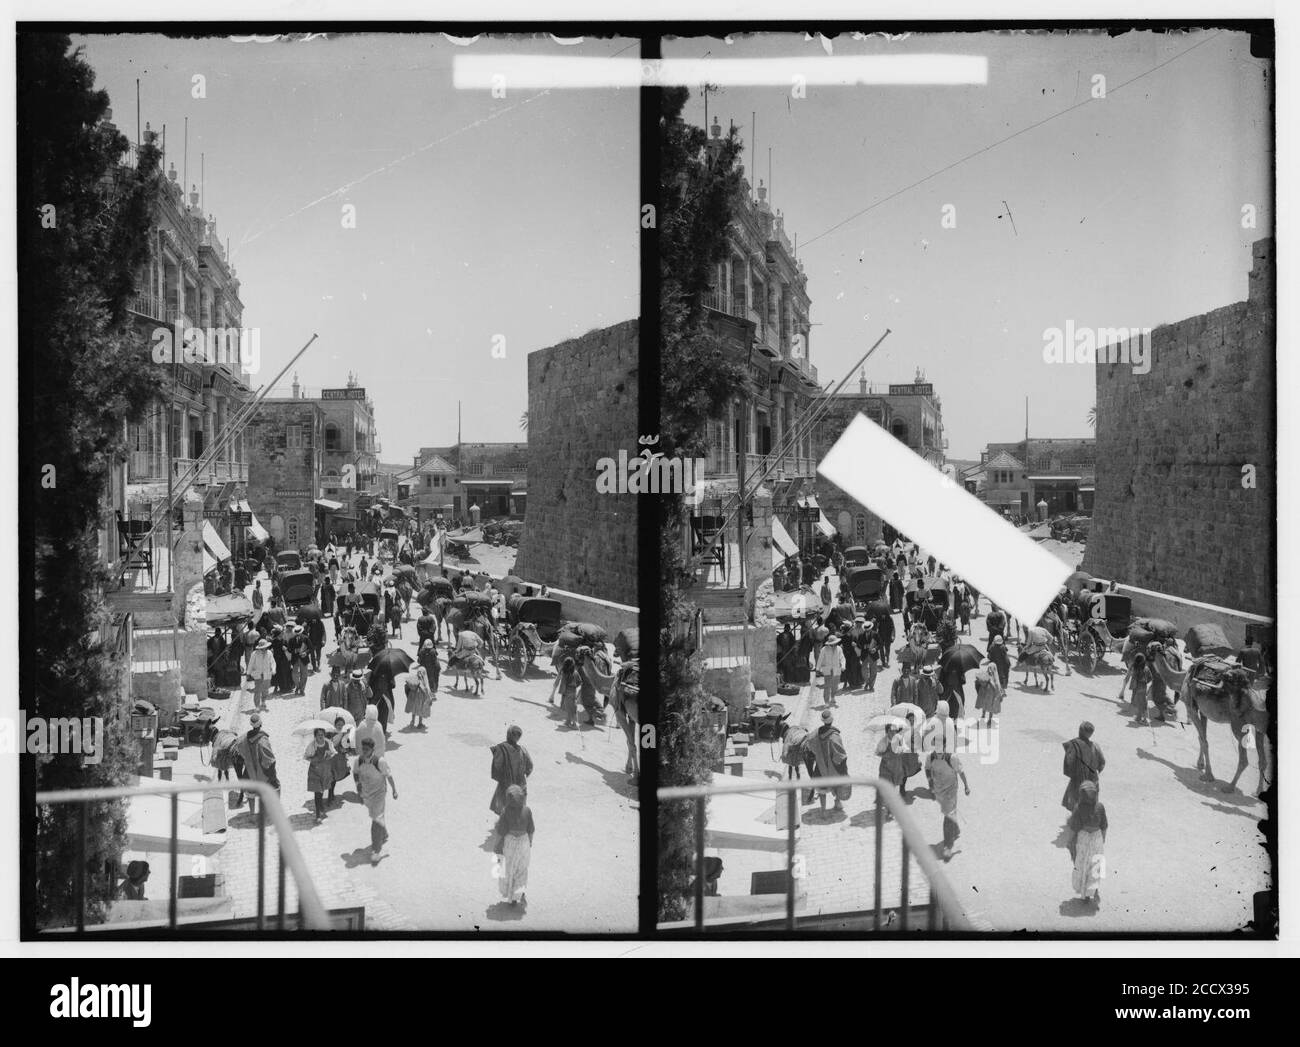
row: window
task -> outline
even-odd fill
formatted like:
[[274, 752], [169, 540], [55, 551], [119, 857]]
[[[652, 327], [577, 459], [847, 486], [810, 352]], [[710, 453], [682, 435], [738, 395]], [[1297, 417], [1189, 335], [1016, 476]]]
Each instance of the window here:
[[341, 445], [340, 432], [338, 426], [331, 422], [326, 424], [324, 432], [325, 451], [339, 451], [343, 449]]
[[303, 432], [303, 427], [299, 425], [288, 425], [286, 428], [286, 446], [290, 449], [297, 449], [304, 447]]
[[287, 542], [290, 548], [296, 548], [299, 543], [299, 522], [297, 516], [289, 516], [288, 521]]

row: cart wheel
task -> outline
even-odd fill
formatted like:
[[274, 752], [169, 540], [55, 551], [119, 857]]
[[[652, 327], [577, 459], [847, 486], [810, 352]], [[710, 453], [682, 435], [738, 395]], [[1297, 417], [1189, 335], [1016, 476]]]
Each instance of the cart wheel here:
[[1085, 636], [1085, 656], [1088, 661], [1090, 675], [1094, 675], [1095, 673], [1100, 653], [1099, 644], [1089, 631]]

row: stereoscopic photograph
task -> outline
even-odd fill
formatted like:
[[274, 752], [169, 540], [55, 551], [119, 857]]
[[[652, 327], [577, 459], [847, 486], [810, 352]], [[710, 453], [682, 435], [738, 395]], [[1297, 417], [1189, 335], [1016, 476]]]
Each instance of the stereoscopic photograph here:
[[526, 88], [516, 72], [528, 58], [637, 56], [635, 39], [379, 32], [186, 35], [176, 26], [158, 34], [19, 32], [17, 52], [21, 433], [24, 605], [22, 918], [27, 936], [295, 931], [628, 933], [638, 930], [637, 569], [635, 498], [595, 490], [597, 462], [637, 453], [638, 252], [638, 114], [636, 90]]
[[968, 31], [683, 37], [664, 41], [664, 58], [701, 66], [700, 82], [664, 91], [661, 128], [664, 431], [702, 468], [693, 491], [665, 514], [664, 604], [673, 633], [662, 660], [658, 927], [690, 933], [831, 931], [1092, 934], [1277, 932], [1269, 826], [1277, 824], [1273, 746], [1275, 638], [1275, 321], [1271, 39], [1241, 31], [983, 30]]

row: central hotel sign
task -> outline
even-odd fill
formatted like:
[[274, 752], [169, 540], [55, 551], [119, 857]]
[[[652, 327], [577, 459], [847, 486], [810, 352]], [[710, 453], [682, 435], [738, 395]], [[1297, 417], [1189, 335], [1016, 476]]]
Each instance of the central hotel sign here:
[[366, 390], [361, 387], [348, 387], [336, 389], [321, 389], [321, 400], [366, 400]]

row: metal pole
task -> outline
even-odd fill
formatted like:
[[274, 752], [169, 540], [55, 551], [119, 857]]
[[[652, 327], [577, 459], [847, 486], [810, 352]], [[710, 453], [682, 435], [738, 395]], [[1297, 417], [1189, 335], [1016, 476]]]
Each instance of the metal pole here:
[[278, 879], [278, 906], [277, 929], [282, 932], [285, 928], [286, 887], [285, 866], [282, 852], [277, 845]]
[[875, 799], [875, 810], [874, 814], [875, 828], [875, 865], [873, 930], [879, 930], [881, 921], [882, 893], [883, 838], [884, 816], [884, 808], [878, 790]]
[[696, 818], [695, 831], [696, 853], [696, 878], [694, 894], [695, 912], [695, 926], [697, 931], [704, 931], [704, 900], [705, 896], [704, 867], [705, 815], [706, 798], [701, 796], [696, 799]]
[[908, 930], [909, 916], [909, 877], [910, 855], [907, 840], [903, 836], [902, 841], [901, 897], [900, 930], [904, 932]]
[[253, 797], [258, 801], [258, 874], [257, 907], [257, 931], [261, 932], [264, 928], [264, 916], [265, 892], [264, 873], [265, 851], [265, 799], [253, 793]]
[[791, 788], [787, 793], [787, 877], [786, 922], [787, 930], [792, 932], [796, 929], [795, 906], [795, 877], [794, 873], [796, 840], [795, 833], [795, 824], [797, 816], [797, 791]]
[[86, 838], [88, 830], [88, 817], [87, 806], [84, 802], [79, 805], [79, 826], [77, 850], [76, 882], [77, 912], [77, 927], [78, 933], [85, 934], [86, 882]]
[[179, 793], [172, 793], [170, 807], [170, 826], [171, 832], [169, 844], [170, 856], [169, 927], [174, 930], [177, 925], [178, 853], [178, 815]]

